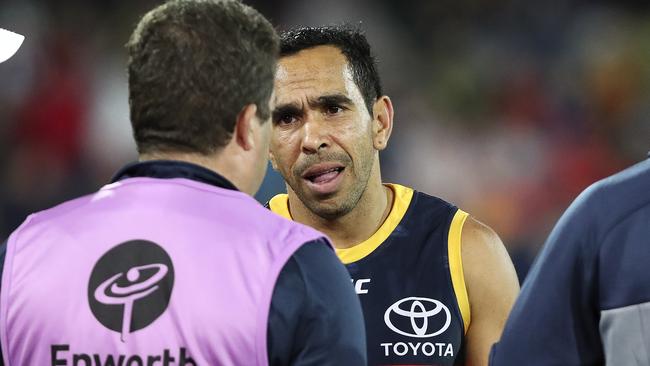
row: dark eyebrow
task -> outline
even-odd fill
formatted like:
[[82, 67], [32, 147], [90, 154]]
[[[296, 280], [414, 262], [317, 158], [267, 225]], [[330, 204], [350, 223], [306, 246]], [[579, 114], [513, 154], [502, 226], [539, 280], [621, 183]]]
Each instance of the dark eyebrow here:
[[[351, 106], [354, 104], [352, 100], [343, 94], [329, 94], [315, 98], [309, 99], [308, 103], [311, 108], [318, 108], [320, 109], [334, 105], [339, 105], [347, 107]], [[278, 105], [273, 109], [272, 116], [273, 120], [276, 120], [281, 117], [289, 115], [292, 116], [299, 116], [303, 114], [303, 109], [301, 105], [297, 103], [287, 103]]]
[[298, 104], [292, 103], [283, 104], [278, 106], [273, 110], [272, 114], [272, 118], [274, 121], [283, 116], [289, 115], [294, 116], [298, 116], [302, 114], [302, 108]]
[[313, 108], [324, 107], [334, 105], [350, 106], [354, 104], [351, 99], [346, 96], [342, 94], [331, 94], [329, 95], [324, 95], [314, 99], [308, 101], [309, 105]]

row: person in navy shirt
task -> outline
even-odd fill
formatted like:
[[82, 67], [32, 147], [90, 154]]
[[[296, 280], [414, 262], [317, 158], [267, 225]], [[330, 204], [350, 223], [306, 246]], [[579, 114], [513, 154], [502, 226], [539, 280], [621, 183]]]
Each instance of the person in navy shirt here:
[[492, 349], [490, 361], [491, 366], [528, 365], [650, 365], [650, 272], [647, 267], [650, 262], [650, 159], [594, 184], [582, 193], [561, 217], [529, 273], [500, 340]]
[[368, 364], [373, 365], [487, 365], [490, 347], [498, 340], [519, 288], [514, 269], [502, 242], [494, 231], [451, 203], [403, 185], [386, 183], [382, 179], [379, 153], [387, 147], [393, 125], [393, 104], [384, 93], [369, 43], [361, 30], [345, 26], [296, 27], [281, 34], [281, 56], [276, 75], [270, 160], [286, 181], [287, 194], [278, 194], [269, 201], [268, 208], [288, 219], [305, 224], [325, 233], [331, 238], [339, 258], [346, 265], [361, 301], [367, 336]]

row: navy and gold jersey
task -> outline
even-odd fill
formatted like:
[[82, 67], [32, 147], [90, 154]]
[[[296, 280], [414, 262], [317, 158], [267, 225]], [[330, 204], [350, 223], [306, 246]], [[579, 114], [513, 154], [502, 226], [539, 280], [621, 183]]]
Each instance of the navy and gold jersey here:
[[[378, 230], [367, 240], [351, 248], [335, 250], [338, 256], [348, 269], [363, 308], [366, 328], [369, 365], [458, 365], [464, 363], [464, 337], [470, 322], [470, 309], [464, 280], [460, 246], [462, 227], [468, 215], [447, 202], [400, 185], [388, 184], [394, 193], [393, 205], [387, 218]], [[274, 197], [269, 203], [270, 210], [292, 220], [288, 206], [288, 195], [282, 194]]]

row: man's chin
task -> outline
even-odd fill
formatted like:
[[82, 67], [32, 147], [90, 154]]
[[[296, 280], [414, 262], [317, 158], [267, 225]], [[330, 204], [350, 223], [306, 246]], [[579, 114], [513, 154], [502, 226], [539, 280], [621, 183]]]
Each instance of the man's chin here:
[[296, 190], [292, 189], [299, 199], [307, 209], [317, 216], [329, 220], [335, 219], [345, 215], [351, 211], [343, 197], [344, 196], [340, 190], [324, 194], [312, 191], [306, 187], [300, 187], [305, 189]]
[[328, 220], [332, 220], [337, 219], [345, 215], [351, 211], [351, 208], [347, 207], [345, 203], [335, 197], [331, 197], [327, 199], [310, 200], [306, 205], [309, 210], [316, 215], [320, 217]]

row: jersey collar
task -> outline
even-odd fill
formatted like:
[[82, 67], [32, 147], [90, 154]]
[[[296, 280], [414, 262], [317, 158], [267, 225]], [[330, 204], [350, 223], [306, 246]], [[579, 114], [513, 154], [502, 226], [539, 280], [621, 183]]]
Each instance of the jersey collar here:
[[153, 161], [138, 162], [132, 163], [125, 166], [117, 172], [110, 182], [114, 182], [129, 178], [142, 177], [165, 179], [184, 178], [222, 188], [233, 190], [238, 190], [234, 184], [219, 174], [213, 171], [198, 165], [186, 162], [167, 160], [151, 160]]
[[[410, 188], [396, 184], [384, 184], [394, 191], [394, 196], [393, 203], [389, 215], [375, 233], [364, 241], [352, 247], [345, 249], [335, 249], [337, 255], [344, 264], [352, 263], [361, 260], [370, 254], [382, 244], [391, 234], [397, 227], [405, 215], [413, 197], [414, 191]], [[279, 194], [272, 198], [269, 202], [268, 206], [273, 212], [293, 221], [289, 208], [288, 199], [288, 194]]]

